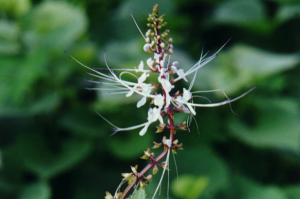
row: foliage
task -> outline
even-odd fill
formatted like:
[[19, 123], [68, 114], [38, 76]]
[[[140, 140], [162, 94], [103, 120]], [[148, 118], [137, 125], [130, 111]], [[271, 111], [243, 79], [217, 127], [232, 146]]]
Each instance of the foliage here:
[[[106, 50], [108, 63], [115, 68], [131, 68], [147, 57], [147, 53], [142, 53], [143, 41], [128, 12], [134, 15], [143, 32], [147, 30], [145, 16], [153, 5], [153, 1], [118, 1], [70, 0], [60, 1], [0, 0], [0, 144], [0, 199], [26, 198], [57, 199], [64, 198], [91, 199], [104, 197], [105, 190], [113, 192], [121, 178], [120, 173], [129, 165], [144, 164], [136, 161], [144, 148], [150, 146], [152, 139], [159, 141], [156, 135], [147, 134], [143, 137], [137, 137], [138, 131], [120, 133], [110, 138], [111, 129], [93, 110], [93, 105], [102, 114], [118, 126], [131, 126], [143, 123], [147, 107], [132, 111], [136, 104], [136, 99], [105, 96], [78, 88], [89, 85], [82, 80], [86, 77], [83, 69], [63, 52], [65, 50], [90, 67], [104, 67], [103, 50]], [[299, 12], [300, 2], [296, 0], [259, 0], [247, 1], [225, 0], [204, 1], [162, 0], [159, 9], [167, 12], [166, 18], [172, 31], [176, 48], [173, 55], [186, 70], [199, 58], [204, 43], [204, 51], [215, 50], [232, 36], [231, 40], [214, 61], [200, 70], [195, 85], [197, 90], [222, 88], [231, 98], [257, 84], [257, 89], [242, 100], [232, 103], [232, 108], [239, 116], [234, 115], [228, 106], [211, 109], [199, 108], [196, 118], [200, 133], [200, 139], [195, 124], [191, 128], [191, 133], [178, 132], [176, 136], [183, 142], [185, 151], [179, 151], [176, 157], [179, 175], [179, 188], [182, 198], [203, 198], [244, 199], [248, 198], [281, 199], [300, 199], [300, 151], [299, 60], [300, 45]], [[170, 198], [178, 197], [176, 171], [171, 160], [170, 183]], [[146, 189], [147, 197], [151, 197], [159, 179], [158, 175]], [[221, 92], [216, 95], [207, 95], [213, 102], [224, 98]], [[167, 196], [167, 179], [165, 179], [161, 191], [162, 198]]]

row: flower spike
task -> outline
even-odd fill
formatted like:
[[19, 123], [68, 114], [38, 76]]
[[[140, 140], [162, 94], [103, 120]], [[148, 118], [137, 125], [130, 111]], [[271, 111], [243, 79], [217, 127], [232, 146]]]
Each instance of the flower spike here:
[[[66, 52], [69, 56], [79, 64], [87, 69], [90, 72], [85, 72], [92, 77], [84, 80], [90, 83], [94, 83], [96, 87], [84, 87], [84, 89], [97, 91], [102, 95], [122, 95], [125, 97], [130, 97], [138, 94], [141, 98], [137, 100], [136, 105], [138, 109], [150, 101], [150, 105], [147, 114], [147, 119], [144, 123], [129, 127], [121, 128], [113, 124], [99, 113], [93, 108], [96, 113], [104, 120], [113, 127], [113, 132], [110, 137], [118, 132], [139, 129], [139, 135], [142, 136], [146, 134], [150, 126], [154, 123], [159, 123], [156, 127], [156, 133], [164, 133], [169, 130], [169, 138], [165, 134], [161, 143], [154, 142], [153, 150], [162, 146], [165, 148], [160, 155], [156, 156], [151, 152], [149, 147], [144, 153], [141, 158], [151, 162], [138, 173], [137, 166], [131, 168], [132, 173], [121, 173], [123, 178], [113, 196], [107, 191], [105, 199], [124, 199], [132, 189], [134, 195], [138, 187], [144, 189], [152, 179], [152, 175], [145, 175], [152, 169], [153, 175], [158, 172], [158, 166], [164, 167], [159, 182], [152, 198], [155, 197], [161, 185], [166, 170], [168, 170], [168, 182], [169, 180], [169, 160], [170, 152], [172, 152], [178, 179], [178, 172], [174, 154], [183, 149], [183, 144], [178, 141], [175, 137], [178, 129], [191, 132], [190, 125], [193, 119], [196, 123], [197, 130], [200, 137], [199, 128], [195, 117], [196, 113], [196, 107], [215, 107], [229, 104], [231, 111], [235, 114], [232, 109], [231, 103], [240, 99], [255, 89], [255, 86], [243, 94], [233, 99], [229, 98], [223, 90], [219, 89], [199, 91], [192, 91], [193, 87], [200, 69], [215, 59], [231, 38], [224, 43], [213, 55], [207, 56], [210, 51], [204, 52], [204, 47], [202, 47], [200, 58], [192, 67], [185, 71], [180, 66], [178, 61], [170, 59], [174, 51], [173, 42], [173, 36], [169, 37], [170, 31], [164, 27], [168, 24], [165, 20], [165, 15], [159, 15], [159, 8], [157, 3], [153, 8], [153, 12], [148, 16], [148, 30], [143, 34], [132, 14], [130, 14], [138, 30], [146, 43], [141, 48], [147, 53], [151, 54], [147, 60], [139, 60], [138, 65], [130, 69], [118, 68], [111, 68], [108, 64], [105, 50], [104, 53], [104, 62], [107, 68], [91, 68], [83, 64]], [[198, 95], [198, 93], [222, 92], [227, 100], [215, 103], [212, 103], [207, 97]], [[173, 124], [176, 113], [184, 113], [188, 114], [187, 120], [178, 125]], [[192, 78], [187, 88], [175, 88], [180, 84], [174, 84], [180, 80], [189, 82], [188, 76], [193, 74]], [[209, 101], [203, 104], [194, 102], [194, 98], [201, 98]], [[120, 188], [126, 183], [128, 184], [127, 188], [121, 193]], [[169, 182], [167, 189], [169, 193]]]

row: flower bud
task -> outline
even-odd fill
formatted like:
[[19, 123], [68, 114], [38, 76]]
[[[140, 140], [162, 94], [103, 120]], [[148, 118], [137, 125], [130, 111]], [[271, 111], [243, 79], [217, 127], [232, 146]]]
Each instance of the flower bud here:
[[151, 50], [150, 44], [146, 44], [143, 46], [143, 50], [146, 52], [150, 52], [150, 48]]
[[113, 196], [109, 193], [111, 192], [106, 191], [106, 194], [105, 199], [113, 199]]
[[187, 127], [186, 122], [185, 120], [182, 124], [178, 125], [178, 128], [182, 130], [187, 130]]
[[168, 163], [164, 161], [165, 162], [163, 162], [158, 165], [167, 170], [169, 170], [168, 165]]
[[152, 148], [155, 149], [160, 148], [158, 147], [162, 146], [162, 143], [157, 143], [153, 141], [154, 145]]
[[132, 173], [121, 173], [122, 177], [124, 177], [123, 181], [124, 180], [128, 181], [132, 176]]
[[146, 177], [144, 177], [145, 181], [150, 182], [152, 179], [152, 175], [151, 174]]
[[148, 29], [146, 33], [146, 37], [150, 37], [151, 35], [152, 30], [150, 29]]
[[153, 168], [153, 172], [152, 172], [154, 176], [158, 171], [159, 171], [157, 166], [156, 164]]
[[137, 172], [138, 165], [137, 165], [134, 167], [131, 166], [131, 168], [132, 172], [136, 174]]

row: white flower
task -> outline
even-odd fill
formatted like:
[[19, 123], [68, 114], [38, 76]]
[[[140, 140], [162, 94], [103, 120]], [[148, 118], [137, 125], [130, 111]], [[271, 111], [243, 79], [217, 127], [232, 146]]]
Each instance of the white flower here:
[[[196, 115], [196, 113], [192, 106], [191, 105], [190, 106], [188, 102], [192, 97], [192, 95], [190, 91], [184, 88], [183, 89], [183, 94], [182, 96], [178, 96], [174, 101], [176, 101], [177, 107], [179, 109], [186, 113], [193, 113], [191, 114]], [[187, 106], [189, 107], [187, 108], [185, 107], [184, 104]]]
[[148, 121], [145, 125], [143, 129], [139, 132], [139, 135], [142, 136], [146, 133], [148, 128], [150, 124], [158, 120], [159, 120], [162, 125], [163, 123], [163, 119], [160, 113], [161, 111], [161, 109], [154, 107], [155, 108], [150, 108], [148, 111]]
[[158, 106], [160, 109], [161, 109], [164, 104], [164, 97], [160, 94], [159, 94], [155, 96], [154, 99], [154, 105]]
[[171, 66], [171, 69], [172, 73], [175, 73], [173, 74], [177, 73], [177, 69], [179, 64], [178, 61], [174, 61]]
[[[166, 53], [165, 55], [165, 52], [163, 57], [162, 54], [160, 54], [154, 53], [154, 58], [157, 64], [158, 62], [163, 69], [164, 65], [165, 59], [167, 55]], [[160, 58], [162, 58], [161, 62], [160, 59]]]
[[154, 71], [155, 69], [155, 65], [154, 67], [155, 63], [153, 59], [154, 58], [149, 58], [148, 60], [147, 58], [147, 64], [150, 69]]
[[184, 81], [188, 82], [188, 81], [185, 74], [183, 69], [180, 69], [176, 71], [177, 74], [179, 79], [184, 79]]
[[135, 69], [135, 72], [144, 72], [144, 65], [143, 61], [141, 61], [138, 67], [138, 69]]
[[148, 73], [144, 72], [138, 79], [138, 83], [134, 85], [126, 95], [126, 97], [130, 97], [133, 93], [137, 91], [142, 91], [140, 92], [145, 95], [143, 97], [137, 104], [138, 109], [140, 107], [146, 103], [146, 99], [148, 95], [149, 96], [153, 87], [151, 84], [144, 83], [144, 82], [149, 75]]

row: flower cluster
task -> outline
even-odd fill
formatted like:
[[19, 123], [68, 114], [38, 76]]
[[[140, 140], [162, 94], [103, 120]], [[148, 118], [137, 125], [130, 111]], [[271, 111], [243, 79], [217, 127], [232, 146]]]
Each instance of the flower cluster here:
[[[224, 94], [228, 100], [216, 103], [199, 104], [193, 102], [193, 94], [204, 92], [213, 92], [217, 90], [205, 91], [191, 91], [195, 81], [198, 70], [217, 57], [220, 50], [225, 46], [227, 42], [215, 53], [210, 56], [202, 53], [200, 59], [196, 64], [186, 71], [180, 68], [178, 61], [171, 61], [171, 56], [174, 50], [173, 43], [173, 38], [168, 36], [170, 32], [167, 28], [163, 33], [162, 28], [168, 24], [164, 20], [164, 15], [158, 16], [158, 5], [154, 5], [153, 14], [149, 14], [147, 27], [149, 27], [145, 35], [139, 30], [145, 41], [143, 48], [144, 51], [154, 55], [145, 61], [140, 61], [139, 65], [132, 69], [125, 69], [123, 70], [110, 68], [105, 57], [105, 63], [109, 72], [108, 74], [103, 72], [103, 68], [97, 69], [90, 68], [82, 64], [72, 57], [79, 63], [94, 73], [87, 73], [96, 78], [101, 79], [101, 81], [85, 80], [102, 86], [98, 88], [86, 88], [92, 90], [109, 91], [109, 94], [120, 94], [130, 98], [134, 93], [141, 96], [140, 100], [136, 103], [137, 109], [146, 104], [147, 100], [153, 105], [148, 111], [147, 121], [136, 126], [121, 128], [114, 125], [114, 134], [121, 131], [127, 131], [140, 128], [139, 136], [143, 136], [148, 131], [148, 127], [153, 123], [158, 121], [157, 132], [161, 132], [166, 129], [170, 129], [170, 138], [163, 137], [162, 143], [154, 143], [154, 149], [164, 145], [164, 152], [155, 158], [154, 153], [151, 153], [150, 148], [146, 150], [141, 158], [152, 161], [140, 172], [137, 172], [137, 166], [131, 167], [132, 173], [122, 173], [123, 179], [114, 196], [107, 192], [106, 199], [119, 198], [124, 198], [132, 187], [137, 188], [138, 183], [142, 189], [151, 181], [153, 175], [143, 176], [151, 167], [154, 175], [158, 170], [157, 166], [161, 166], [166, 170], [168, 166], [169, 156], [170, 151], [176, 154], [176, 149], [182, 149], [182, 144], [178, 144], [178, 140], [174, 140], [174, 135], [177, 128], [187, 130], [186, 121], [176, 127], [173, 121], [175, 113], [185, 113], [194, 116], [196, 115], [195, 107], [214, 107], [228, 104], [241, 98], [254, 89], [253, 88], [236, 98], [230, 99]], [[176, 89], [174, 84], [180, 80], [188, 81], [187, 76], [194, 75], [188, 88], [183, 88], [182, 91]], [[149, 76], [156, 73], [158, 77], [155, 83], [149, 81]], [[124, 182], [128, 182], [128, 186], [123, 193], [119, 191], [120, 187]], [[125, 74], [134, 77], [137, 81], [129, 81], [122, 78]], [[166, 161], [162, 163], [158, 162], [167, 155]], [[167, 124], [162, 118], [168, 117]], [[118, 76], [115, 72], [119, 72]]]

